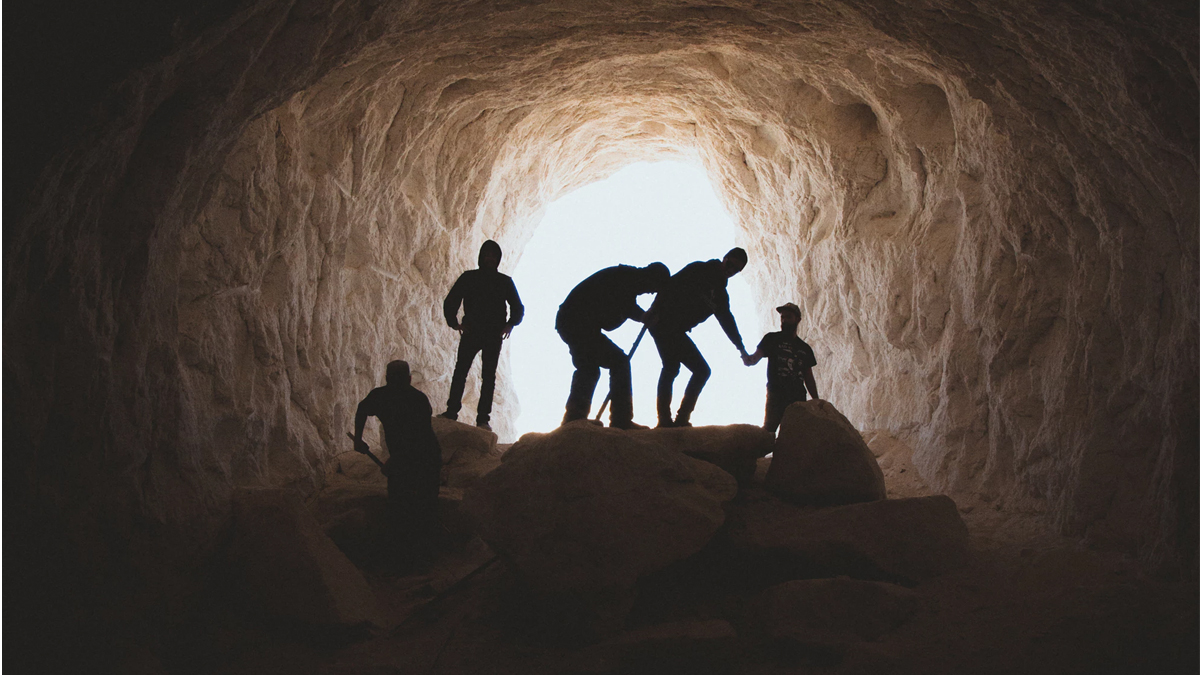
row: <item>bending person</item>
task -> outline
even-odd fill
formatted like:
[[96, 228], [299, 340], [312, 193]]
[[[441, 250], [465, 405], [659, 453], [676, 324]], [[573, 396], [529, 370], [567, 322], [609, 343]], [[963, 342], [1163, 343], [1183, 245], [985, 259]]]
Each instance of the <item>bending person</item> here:
[[[727, 336], [743, 357], [747, 356], [738, 328], [729, 308], [727, 281], [746, 266], [747, 254], [742, 248], [733, 248], [722, 259], [691, 263], [670, 278], [658, 295], [648, 314], [646, 321], [662, 361], [662, 367], [657, 390], [658, 427], [690, 426], [690, 416], [712, 371], [687, 333], [714, 314]], [[674, 381], [682, 363], [692, 373], [676, 415], [672, 420], [671, 407]]]
[[638, 295], [657, 292], [670, 277], [669, 269], [661, 263], [654, 263], [644, 268], [621, 265], [603, 269], [590, 276], [575, 287], [560, 306], [556, 319], [556, 330], [569, 349], [575, 369], [562, 423], [588, 418], [595, 388], [600, 376], [600, 368], [609, 369], [611, 399], [610, 426], [623, 429], [646, 428], [633, 422], [632, 388], [629, 356], [601, 332], [615, 330], [628, 319], [641, 321], [646, 314], [636, 302]]
[[[497, 271], [503, 254], [496, 241], [488, 240], [480, 248], [478, 260], [479, 269], [465, 271], [455, 283], [443, 303], [444, 316], [448, 326], [458, 331], [461, 337], [446, 410], [441, 416], [455, 421], [461, 408], [466, 379], [476, 354], [482, 352], [481, 384], [476, 420], [476, 426], [490, 431], [490, 418], [495, 386], [495, 375], [502, 343], [510, 334], [512, 329], [522, 321], [524, 310], [511, 277]], [[460, 303], [463, 309], [463, 319], [459, 322], [458, 315]]]

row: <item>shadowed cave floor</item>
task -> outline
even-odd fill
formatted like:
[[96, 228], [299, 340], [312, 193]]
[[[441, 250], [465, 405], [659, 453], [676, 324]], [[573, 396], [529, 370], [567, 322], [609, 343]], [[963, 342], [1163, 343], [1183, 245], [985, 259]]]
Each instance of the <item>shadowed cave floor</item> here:
[[[683, 641], [663, 658], [613, 660], [623, 650], [620, 639], [582, 640], [524, 607], [511, 575], [502, 562], [493, 563], [439, 599], [433, 599], [493, 556], [478, 538], [441, 553], [425, 574], [404, 574], [384, 569], [365, 570], [388, 621], [368, 638], [349, 644], [323, 644], [317, 640], [231, 628], [217, 651], [182, 671], [236, 675], [253, 673], [340, 674], [416, 674], [711, 673], [766, 675], [789, 673], [865, 674], [870, 673], [1197, 673], [1198, 643], [1197, 584], [1162, 582], [1143, 575], [1123, 556], [1093, 551], [1046, 531], [1030, 514], [1008, 512], [1002, 505], [960, 501], [960, 512], [970, 531], [971, 564], [917, 586], [920, 608], [907, 622], [876, 640], [860, 642], [837, 654], [782, 652], [754, 636], [738, 600], [699, 587], [693, 600], [675, 598], [672, 609], [636, 605], [625, 626], [640, 628], [667, 612], [699, 619], [726, 619], [737, 629], [738, 639], [715, 650], [708, 643]], [[883, 464], [891, 498], [929, 494], [904, 456]]]

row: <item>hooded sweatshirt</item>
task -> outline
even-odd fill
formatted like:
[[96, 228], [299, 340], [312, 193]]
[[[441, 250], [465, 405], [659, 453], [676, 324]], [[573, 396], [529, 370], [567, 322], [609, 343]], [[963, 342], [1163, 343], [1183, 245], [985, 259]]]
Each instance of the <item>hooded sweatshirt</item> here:
[[[464, 272], [453, 285], [443, 304], [444, 316], [450, 328], [459, 328], [458, 312], [460, 303], [463, 309], [462, 327], [470, 331], [491, 332], [500, 333], [508, 322], [515, 326], [523, 320], [524, 309], [511, 277], [497, 271], [481, 268]], [[485, 252], [492, 250], [498, 258], [502, 255], [499, 244], [489, 239], [480, 247], [479, 260], [481, 265]]]

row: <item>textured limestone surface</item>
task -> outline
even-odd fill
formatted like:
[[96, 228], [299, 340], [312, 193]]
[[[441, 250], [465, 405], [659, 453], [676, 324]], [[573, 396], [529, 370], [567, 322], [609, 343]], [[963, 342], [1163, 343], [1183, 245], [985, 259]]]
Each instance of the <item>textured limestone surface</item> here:
[[[1053, 525], [1093, 546], [1129, 553], [1161, 571], [1195, 570], [1198, 347], [1197, 34], [1194, 3], [1013, 3], [996, 0], [903, 0], [548, 2], [345, 0], [214, 2], [157, 38], [163, 53], [130, 71], [81, 118], [20, 200], [29, 206], [4, 225], [5, 484], [26, 514], [12, 514], [68, 567], [169, 570], [200, 561], [237, 485], [289, 486], [312, 493], [346, 440], [355, 405], [400, 356], [438, 409], [446, 394], [457, 339], [441, 318], [438, 302], [487, 237], [501, 242], [510, 272], [549, 201], [637, 159], [677, 158], [703, 165], [736, 221], [763, 319], [780, 298], [796, 298], [818, 357], [820, 390], [860, 428], [885, 431], [912, 447], [912, 462], [930, 488], [1041, 511]], [[518, 407], [502, 356], [494, 426], [506, 442]], [[37, 553], [20, 569], [42, 575]], [[469, 414], [479, 378], [472, 374], [466, 401]]]
[[538, 591], [550, 594], [577, 594], [585, 598], [632, 589], [639, 577], [659, 570], [700, 550], [725, 520], [722, 505], [738, 493], [735, 478], [711, 464], [691, 458], [635, 434], [596, 427], [581, 420], [544, 435], [517, 443], [505, 454], [503, 463], [465, 492], [463, 506], [475, 522], [480, 536]]
[[853, 425], [829, 402], [821, 399], [790, 404], [786, 409], [775, 444], [771, 462], [765, 476], [766, 488], [783, 498], [802, 503], [829, 505], [886, 499], [887, 495], [883, 473], [874, 455]]

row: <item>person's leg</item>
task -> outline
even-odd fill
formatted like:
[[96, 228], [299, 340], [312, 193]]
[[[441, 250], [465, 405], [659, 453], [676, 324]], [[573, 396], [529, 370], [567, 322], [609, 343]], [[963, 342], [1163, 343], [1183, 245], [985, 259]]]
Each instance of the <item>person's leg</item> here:
[[498, 333], [494, 336], [488, 336], [483, 340], [482, 351], [481, 388], [476, 422], [477, 426], [484, 427], [490, 429], [489, 424], [495, 386], [495, 377], [502, 341], [502, 337]]
[[571, 421], [589, 418], [590, 409], [596, 386], [600, 376], [600, 368], [585, 345], [577, 342], [571, 345], [572, 360], [576, 369], [572, 378], [571, 387], [563, 420], [564, 424]]
[[673, 383], [679, 372], [680, 362], [676, 355], [678, 338], [680, 334], [672, 331], [661, 331], [650, 330], [651, 334], [655, 341], [656, 348], [659, 353], [662, 364], [662, 369], [658, 383], [656, 404], [658, 416], [658, 426], [663, 427], [673, 426], [671, 410], [671, 404], [673, 393]]
[[774, 390], [768, 387], [766, 417], [764, 423], [764, 428], [773, 433], [777, 430], [783, 418], [784, 413], [789, 405], [796, 402], [802, 402], [806, 400], [806, 392], [802, 383], [798, 388], [779, 387]]
[[782, 419], [783, 411], [786, 406], [783, 402], [785, 400], [780, 392], [767, 388], [764, 422], [763, 428], [772, 433], [776, 432]]
[[631, 373], [629, 356], [608, 338], [600, 334], [595, 344], [595, 357], [600, 366], [609, 370], [609, 385], [611, 406], [610, 415], [610, 427], [627, 428], [631, 425], [633, 416]]
[[465, 333], [461, 336], [457, 356], [457, 360], [453, 375], [445, 413], [441, 416], [455, 420], [462, 406], [461, 402], [464, 392], [466, 379], [475, 356], [480, 351], [478, 343], [470, 333]]
[[690, 417], [696, 405], [700, 393], [711, 374], [711, 370], [692, 340], [685, 333], [680, 343], [679, 357], [681, 362], [691, 373], [688, 383], [675, 420], [675, 426], [690, 426]]

